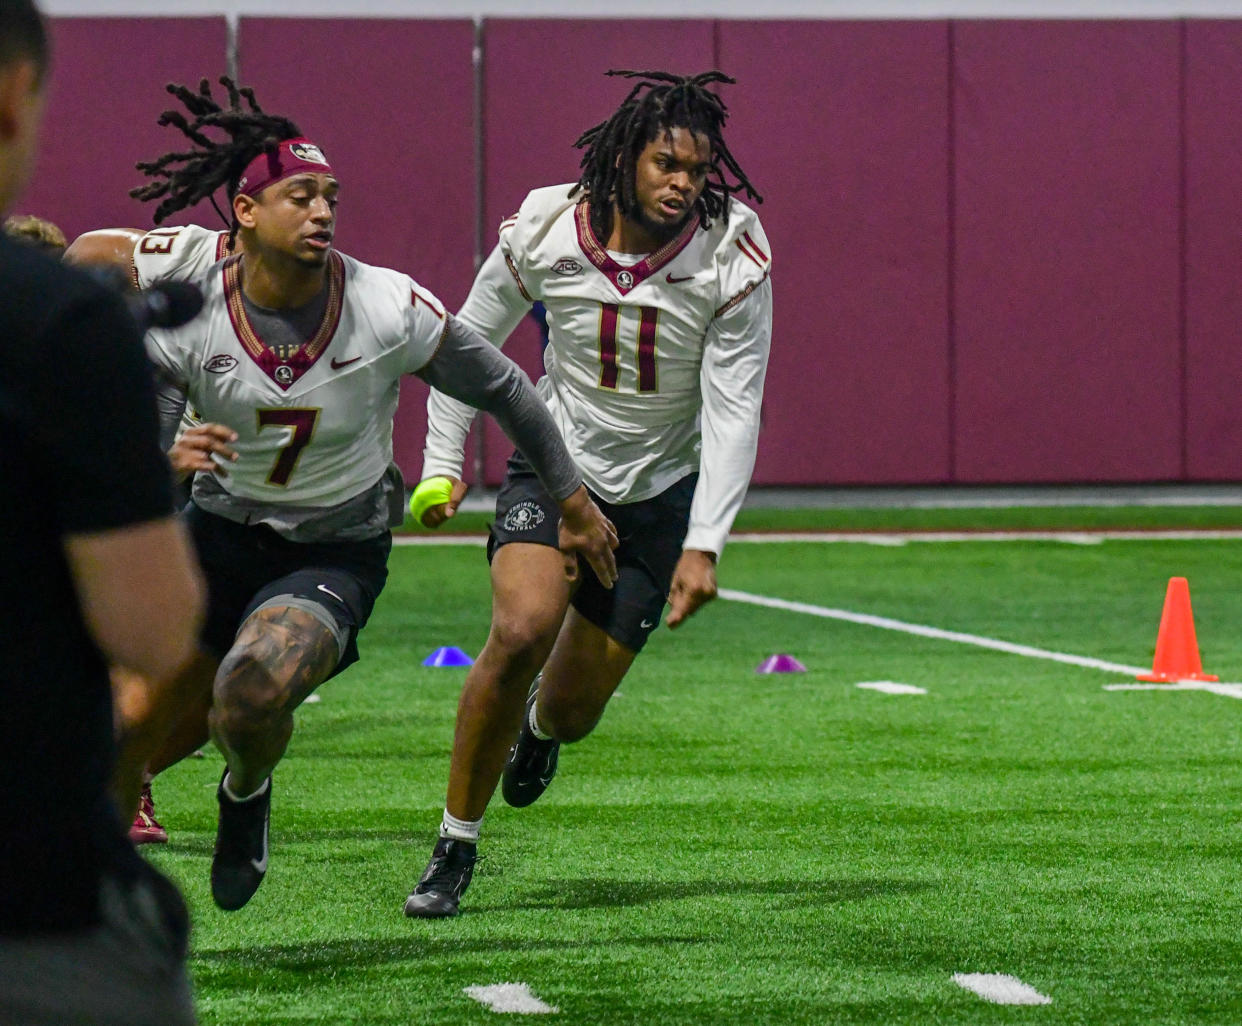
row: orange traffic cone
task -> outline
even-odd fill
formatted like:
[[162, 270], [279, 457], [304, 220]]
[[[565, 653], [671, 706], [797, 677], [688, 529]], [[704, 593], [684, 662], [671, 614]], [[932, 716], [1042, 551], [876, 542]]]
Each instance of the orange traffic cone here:
[[1169, 581], [1158, 633], [1152, 672], [1137, 675], [1137, 680], [1157, 682], [1197, 681], [1218, 681], [1219, 677], [1204, 673], [1198, 648], [1192, 613], [1187, 578], [1173, 577]]

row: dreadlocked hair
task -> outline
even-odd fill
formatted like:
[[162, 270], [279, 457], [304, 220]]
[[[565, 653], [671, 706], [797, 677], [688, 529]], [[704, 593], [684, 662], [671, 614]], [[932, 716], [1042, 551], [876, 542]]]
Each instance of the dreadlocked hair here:
[[573, 145], [584, 151], [580, 161], [581, 176], [569, 196], [582, 192], [591, 200], [591, 223], [597, 237], [606, 240], [612, 228], [612, 199], [623, 217], [634, 217], [639, 211], [635, 185], [637, 155], [663, 131], [681, 127], [708, 140], [711, 151], [711, 167], [706, 185], [696, 204], [700, 225], [709, 227], [712, 220], [727, 212], [730, 195], [741, 191], [760, 204], [762, 200], [725, 144], [722, 131], [728, 116], [727, 105], [707, 87], [716, 83], [734, 84], [736, 80], [716, 70], [685, 77], [661, 71], [608, 70], [607, 75], [639, 80], [609, 119], [585, 131]]
[[[298, 127], [289, 119], [262, 111], [252, 89], [239, 87], [227, 75], [218, 81], [227, 89], [229, 105], [222, 108], [212, 95], [208, 79], [202, 79], [196, 93], [184, 85], [168, 84], [167, 91], [179, 100], [194, 120], [177, 110], [165, 110], [157, 121], [160, 126], [173, 125], [194, 144], [187, 150], [170, 152], [154, 160], [141, 162], [136, 165], [151, 181], [130, 191], [131, 196], [144, 202], [163, 198], [153, 214], [154, 223], [160, 224], [173, 212], [190, 207], [207, 197], [230, 229], [230, 243], [238, 230], [235, 218], [224, 216], [213, 195], [223, 185], [230, 204], [240, 178], [248, 164], [262, 153], [274, 154], [281, 142], [302, 135]], [[206, 131], [216, 130], [227, 138], [212, 138]], [[241, 107], [244, 98], [248, 109]]]

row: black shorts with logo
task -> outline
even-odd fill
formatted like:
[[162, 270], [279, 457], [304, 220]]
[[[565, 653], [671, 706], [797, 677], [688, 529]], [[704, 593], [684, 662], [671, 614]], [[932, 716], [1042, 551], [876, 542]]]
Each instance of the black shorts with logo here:
[[[586, 563], [581, 559], [580, 582], [571, 603], [578, 612], [613, 638], [635, 652], [640, 651], [660, 620], [688, 527], [690, 507], [699, 474], [691, 473], [654, 497], [634, 503], [612, 504], [591, 493], [595, 502], [616, 527], [620, 543], [616, 553], [619, 578], [612, 591], [604, 588]], [[506, 476], [497, 497], [496, 520], [491, 526], [488, 550], [489, 562], [499, 547], [514, 541], [558, 547], [560, 509], [523, 456], [515, 452], [508, 462]]]
[[366, 622], [386, 581], [391, 535], [387, 532], [362, 541], [311, 543], [290, 542], [264, 524], [244, 525], [205, 511], [191, 501], [182, 514], [191, 533], [208, 587], [208, 608], [202, 635], [203, 646], [219, 659], [230, 649], [241, 625], [250, 614], [273, 598], [288, 595], [322, 608], [336, 624], [338, 636], [345, 640], [343, 652], [332, 676], [358, 660], [356, 635]]

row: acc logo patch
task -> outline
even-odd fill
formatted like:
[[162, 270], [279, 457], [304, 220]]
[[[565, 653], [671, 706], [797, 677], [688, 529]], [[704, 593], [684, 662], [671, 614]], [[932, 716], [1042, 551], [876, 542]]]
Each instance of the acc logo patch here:
[[552, 267], [552, 271], [558, 275], [567, 276], [571, 276], [579, 274], [583, 269], [581, 264], [577, 261], [571, 258], [563, 258], [555, 263]]
[[504, 529], [510, 531], [524, 531], [531, 530], [540, 524], [545, 520], [545, 514], [542, 508], [536, 503], [530, 500], [523, 500], [508, 510], [503, 521]]
[[237, 358], [227, 354], [220, 354], [209, 359], [204, 365], [204, 369], [209, 372], [219, 374], [225, 373], [231, 370], [237, 366], [238, 362]]
[[322, 164], [326, 165], [327, 161], [318, 146], [308, 143], [294, 143], [290, 145], [289, 150], [295, 157], [307, 162]]

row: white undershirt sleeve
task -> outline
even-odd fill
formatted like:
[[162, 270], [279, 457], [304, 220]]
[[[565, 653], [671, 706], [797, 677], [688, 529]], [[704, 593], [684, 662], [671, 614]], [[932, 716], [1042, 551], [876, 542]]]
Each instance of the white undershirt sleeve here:
[[[507, 263], [502, 245], [498, 243], [480, 268], [467, 299], [457, 315], [457, 319], [477, 331], [499, 348], [530, 309], [530, 301], [524, 297]], [[428, 396], [428, 420], [422, 480], [436, 475], [460, 479], [463, 473], [465, 442], [476, 410], [433, 389]]]
[[755, 463], [764, 383], [771, 339], [772, 297], [770, 280], [766, 280], [749, 295], [714, 320], [708, 328], [700, 377], [702, 398], [700, 474], [692, 502], [688, 532], [682, 547], [720, 554], [744, 498]]

